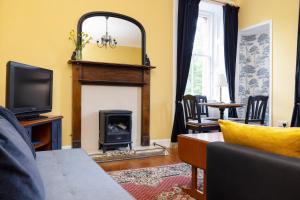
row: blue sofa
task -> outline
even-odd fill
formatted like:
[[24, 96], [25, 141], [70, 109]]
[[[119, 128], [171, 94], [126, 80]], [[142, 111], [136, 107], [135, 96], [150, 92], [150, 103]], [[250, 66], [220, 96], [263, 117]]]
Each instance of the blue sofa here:
[[39, 152], [35, 153], [33, 146], [26, 131], [18, 122], [14, 115], [9, 111], [0, 106], [0, 199], [19, 200], [98, 200], [130, 200], [135, 199], [119, 185], [107, 174], [81, 149], [59, 150]]
[[46, 200], [94, 200], [98, 199], [105, 200], [130, 200], [134, 199], [102, 169], [81, 149], [71, 149], [69, 150], [60, 150], [37, 152], [36, 157], [36, 163], [44, 184]]

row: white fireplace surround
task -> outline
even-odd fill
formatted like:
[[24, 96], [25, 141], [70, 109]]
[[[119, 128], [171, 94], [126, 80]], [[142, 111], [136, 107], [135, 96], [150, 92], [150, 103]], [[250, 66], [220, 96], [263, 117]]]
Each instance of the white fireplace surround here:
[[108, 86], [82, 85], [81, 123], [81, 134], [82, 148], [86, 150], [89, 153], [93, 153], [98, 152], [99, 126], [99, 110], [110, 110], [114, 109], [119, 110], [128, 110], [132, 111], [132, 135], [133, 147], [140, 146], [141, 136], [141, 88], [139, 87]]

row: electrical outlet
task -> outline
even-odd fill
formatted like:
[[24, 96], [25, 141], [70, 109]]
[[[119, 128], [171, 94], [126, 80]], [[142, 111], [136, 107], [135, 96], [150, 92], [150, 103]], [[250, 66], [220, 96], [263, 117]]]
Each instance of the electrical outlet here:
[[288, 122], [283, 120], [281, 120], [277, 122], [278, 127], [284, 127], [284, 128], [288, 127]]

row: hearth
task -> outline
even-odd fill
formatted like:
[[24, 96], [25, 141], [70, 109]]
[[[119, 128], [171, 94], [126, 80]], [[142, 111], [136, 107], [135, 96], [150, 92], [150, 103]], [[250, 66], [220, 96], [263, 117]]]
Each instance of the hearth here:
[[104, 153], [108, 149], [117, 149], [121, 147], [126, 147], [129, 145], [130, 149], [132, 149], [132, 137], [131, 139], [132, 131], [132, 113], [131, 111], [123, 110], [103, 110], [99, 111], [99, 149], [102, 149]]

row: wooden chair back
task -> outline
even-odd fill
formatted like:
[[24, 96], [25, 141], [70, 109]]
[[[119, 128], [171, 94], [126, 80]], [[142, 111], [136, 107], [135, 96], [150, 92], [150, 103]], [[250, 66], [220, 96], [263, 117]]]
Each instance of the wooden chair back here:
[[187, 122], [190, 120], [198, 120], [199, 123], [201, 123], [201, 120], [198, 114], [197, 107], [197, 101], [195, 96], [189, 95], [185, 95], [183, 98], [183, 104], [185, 116], [186, 123]]
[[257, 95], [259, 96], [249, 96], [248, 101], [247, 109], [246, 112], [245, 123], [247, 124], [252, 121], [253, 122], [261, 122], [259, 123], [263, 125], [265, 120], [266, 111], [268, 100], [269, 97], [267, 96]]
[[199, 95], [194, 96], [196, 97], [196, 100], [198, 104], [198, 110], [200, 115], [203, 116], [209, 117], [208, 108], [208, 106], [206, 105], [199, 105], [199, 103], [207, 103], [207, 97], [205, 96]]

